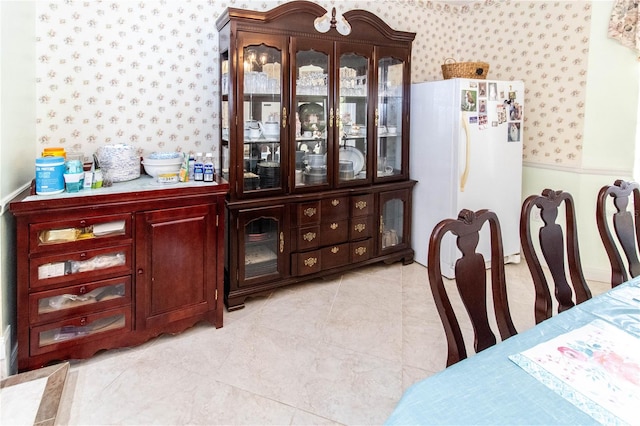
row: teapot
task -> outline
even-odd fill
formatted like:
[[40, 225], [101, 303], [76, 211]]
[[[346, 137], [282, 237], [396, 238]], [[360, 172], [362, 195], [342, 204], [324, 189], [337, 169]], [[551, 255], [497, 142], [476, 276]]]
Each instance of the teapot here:
[[263, 132], [263, 127], [261, 121], [252, 120], [248, 120], [250, 121], [245, 121], [245, 132], [250, 139], [259, 139]]

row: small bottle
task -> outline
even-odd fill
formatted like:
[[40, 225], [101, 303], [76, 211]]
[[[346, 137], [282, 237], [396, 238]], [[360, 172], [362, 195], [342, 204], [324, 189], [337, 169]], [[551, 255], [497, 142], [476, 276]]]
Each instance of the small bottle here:
[[203, 175], [203, 180], [207, 182], [213, 182], [214, 180], [214, 173], [213, 154], [211, 153], [206, 153], [203, 170], [204, 168]]
[[195, 180], [194, 175], [195, 159], [193, 155], [191, 155], [189, 156], [188, 165], [188, 172], [189, 180], [191, 181]]
[[204, 166], [203, 162], [202, 153], [197, 153], [195, 158], [194, 165], [194, 180], [197, 181], [203, 181], [204, 179]]

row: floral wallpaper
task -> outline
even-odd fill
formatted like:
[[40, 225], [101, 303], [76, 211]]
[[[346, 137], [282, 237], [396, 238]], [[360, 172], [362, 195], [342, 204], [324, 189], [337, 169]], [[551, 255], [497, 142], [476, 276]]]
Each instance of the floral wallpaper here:
[[[37, 54], [37, 134], [40, 148], [62, 146], [68, 151], [79, 151], [90, 157], [101, 144], [120, 143], [132, 144], [140, 154], [157, 150], [178, 150], [188, 152], [218, 152], [219, 93], [218, 37], [214, 22], [226, 7], [268, 10], [286, 1], [152, 0], [111, 0], [95, 1], [59, 0], [37, 2], [36, 44]], [[440, 65], [449, 57], [462, 61], [483, 61], [491, 63], [488, 79], [519, 79], [525, 81], [524, 160], [531, 163], [543, 163], [571, 167], [580, 166], [585, 93], [590, 15], [590, 1], [505, 1], [481, 0], [456, 3], [424, 0], [350, 1], [329, 0], [316, 2], [327, 9], [335, 7], [341, 12], [353, 9], [366, 9], [378, 15], [394, 29], [417, 32], [413, 48], [412, 77], [414, 82], [442, 79]]]

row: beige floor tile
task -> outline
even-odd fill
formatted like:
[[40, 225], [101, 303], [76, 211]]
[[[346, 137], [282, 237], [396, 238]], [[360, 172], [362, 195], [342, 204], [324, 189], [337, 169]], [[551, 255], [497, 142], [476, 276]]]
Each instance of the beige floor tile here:
[[[158, 337], [138, 347], [103, 352], [90, 359], [72, 362], [59, 416], [61, 424], [232, 424], [255, 425], [316, 424], [329, 425], [380, 424], [384, 422], [405, 390], [414, 383], [443, 369], [446, 361], [446, 345], [443, 329], [432, 297], [425, 267], [416, 263], [405, 265], [398, 263], [390, 265], [378, 264], [344, 274], [276, 290], [264, 296], [247, 298], [244, 309], [224, 313], [224, 327], [217, 329], [202, 323], [178, 335]], [[506, 265], [509, 303], [516, 328], [521, 332], [533, 325], [533, 289], [526, 263]], [[599, 294], [610, 287], [605, 283], [590, 283], [593, 294]], [[464, 340], [472, 341], [471, 326], [462, 321]], [[456, 309], [464, 309], [457, 300]]]

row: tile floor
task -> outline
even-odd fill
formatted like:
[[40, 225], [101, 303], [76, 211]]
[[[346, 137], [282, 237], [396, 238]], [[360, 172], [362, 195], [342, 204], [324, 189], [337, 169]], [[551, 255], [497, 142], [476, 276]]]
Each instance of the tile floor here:
[[[225, 313], [225, 327], [217, 329], [203, 323], [177, 336], [162, 336], [136, 348], [107, 351], [87, 360], [72, 362], [58, 417], [58, 424], [143, 424], [147, 425], [216, 424], [276, 425], [343, 424], [348, 425], [383, 424], [408, 386], [444, 368], [446, 352], [443, 330], [431, 296], [424, 267], [416, 263], [405, 266], [398, 264], [374, 265], [330, 279], [319, 280], [274, 291], [267, 297], [249, 298], [243, 310]], [[526, 264], [506, 265], [510, 304], [516, 328], [521, 331], [533, 325], [533, 291]], [[590, 283], [594, 295], [607, 290], [606, 283]]]

